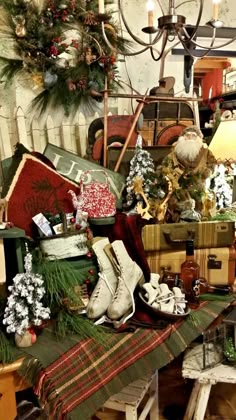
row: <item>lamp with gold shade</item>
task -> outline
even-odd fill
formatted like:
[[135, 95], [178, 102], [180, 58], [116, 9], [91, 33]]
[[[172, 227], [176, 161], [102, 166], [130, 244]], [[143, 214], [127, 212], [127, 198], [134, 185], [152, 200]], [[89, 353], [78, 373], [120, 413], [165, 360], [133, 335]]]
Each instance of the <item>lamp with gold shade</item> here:
[[232, 167], [233, 171], [234, 178], [233, 183], [232, 202], [236, 202], [236, 139], [236, 114], [229, 111], [225, 111], [222, 115], [220, 123], [209, 146], [209, 148], [214, 155], [218, 163], [223, 163], [224, 165]]

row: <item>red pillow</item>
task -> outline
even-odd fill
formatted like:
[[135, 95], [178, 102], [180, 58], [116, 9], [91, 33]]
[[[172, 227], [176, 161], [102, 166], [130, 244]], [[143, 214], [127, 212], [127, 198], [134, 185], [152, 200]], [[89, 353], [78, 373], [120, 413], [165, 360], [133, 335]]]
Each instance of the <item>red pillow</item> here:
[[31, 155], [24, 154], [9, 188], [6, 198], [8, 202], [8, 221], [13, 222], [15, 226], [25, 230], [26, 234], [32, 237], [34, 233], [34, 224], [31, 218], [39, 213], [50, 213], [54, 215], [63, 212], [72, 212], [74, 210], [70, 194], [68, 194], [68, 190], [72, 190], [78, 195], [80, 186], [72, 181], [62, 176], [50, 167]]

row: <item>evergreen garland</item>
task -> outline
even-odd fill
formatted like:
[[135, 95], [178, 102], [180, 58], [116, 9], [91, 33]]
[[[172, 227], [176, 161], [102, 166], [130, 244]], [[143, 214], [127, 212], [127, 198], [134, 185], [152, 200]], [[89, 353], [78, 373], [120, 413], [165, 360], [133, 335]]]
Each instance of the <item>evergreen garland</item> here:
[[100, 91], [104, 89], [105, 78], [108, 78], [109, 89], [114, 89], [119, 83], [117, 68], [116, 64], [117, 54], [126, 51], [130, 44], [118, 35], [118, 26], [113, 20], [111, 14], [107, 16], [109, 22], [105, 24], [105, 31], [109, 46], [104, 39], [98, 11], [98, 1], [92, 0], [41, 0], [41, 2], [32, 0], [0, 0], [1, 12], [5, 19], [5, 25], [0, 25], [0, 35], [4, 36], [5, 32], [14, 40], [14, 48], [15, 58], [0, 56], [3, 66], [0, 77], [5, 79], [6, 86], [19, 73], [27, 74], [35, 87], [40, 87], [42, 91], [33, 101], [33, 105], [44, 111], [49, 104], [55, 107], [59, 105], [63, 106], [67, 114], [76, 110], [82, 101], [95, 104], [95, 100], [101, 101], [103, 96]]
[[96, 325], [86, 317], [78, 314], [71, 313], [65, 310], [61, 310], [58, 316], [54, 325], [54, 332], [58, 338], [58, 339], [63, 338], [69, 334], [76, 334], [82, 338], [82, 339], [87, 338], [91, 338], [91, 337], [104, 346], [106, 346], [107, 342], [107, 337], [108, 332], [102, 327]]
[[46, 291], [45, 296], [45, 302], [49, 307], [51, 311], [51, 317], [55, 334], [60, 337], [73, 333], [79, 335], [83, 338], [92, 337], [102, 343], [107, 342], [104, 339], [104, 333], [102, 328], [98, 328], [94, 323], [90, 321], [82, 315], [75, 309], [83, 307], [82, 294], [82, 286], [88, 282], [93, 284], [96, 273], [91, 270], [86, 270], [87, 274], [81, 270], [77, 269], [66, 260], [58, 260], [56, 259], [52, 261], [46, 259], [40, 251], [36, 249], [35, 256], [35, 270], [41, 274], [44, 279], [44, 286]]

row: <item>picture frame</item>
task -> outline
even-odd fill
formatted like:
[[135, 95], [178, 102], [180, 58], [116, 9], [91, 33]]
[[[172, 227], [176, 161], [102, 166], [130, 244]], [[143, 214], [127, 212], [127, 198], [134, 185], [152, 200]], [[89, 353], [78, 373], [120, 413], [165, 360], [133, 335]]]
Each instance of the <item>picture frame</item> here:
[[231, 91], [236, 90], [236, 69], [234, 69], [225, 74], [225, 84], [227, 87], [229, 91]]

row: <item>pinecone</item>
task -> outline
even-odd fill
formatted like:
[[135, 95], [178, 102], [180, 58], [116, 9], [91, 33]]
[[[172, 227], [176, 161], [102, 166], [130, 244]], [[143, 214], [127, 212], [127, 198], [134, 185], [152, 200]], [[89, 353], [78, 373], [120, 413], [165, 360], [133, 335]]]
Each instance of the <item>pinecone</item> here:
[[85, 25], [94, 26], [98, 25], [99, 22], [98, 21], [95, 13], [94, 12], [90, 10], [90, 12], [89, 10], [84, 18], [84, 23]]

